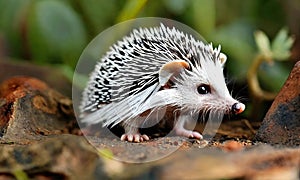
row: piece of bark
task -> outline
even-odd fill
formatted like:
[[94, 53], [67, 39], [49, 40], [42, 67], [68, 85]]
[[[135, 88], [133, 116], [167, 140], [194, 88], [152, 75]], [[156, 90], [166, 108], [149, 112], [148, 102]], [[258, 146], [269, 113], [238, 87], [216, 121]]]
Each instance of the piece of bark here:
[[31, 141], [29, 140], [37, 140], [41, 138], [45, 135], [67, 133], [77, 133], [79, 129], [77, 123], [72, 107], [72, 103], [70, 99], [62, 95], [49, 87], [43, 82], [34, 78], [21, 76], [23, 77], [15, 77], [3, 82], [0, 86], [0, 133], [1, 141], [6, 141], [20, 143], [26, 143]]
[[272, 104], [272, 105], [265, 117], [255, 137], [256, 140], [265, 142], [273, 144], [280, 144], [290, 146], [300, 146], [300, 60], [295, 65], [287, 80], [279, 93]]

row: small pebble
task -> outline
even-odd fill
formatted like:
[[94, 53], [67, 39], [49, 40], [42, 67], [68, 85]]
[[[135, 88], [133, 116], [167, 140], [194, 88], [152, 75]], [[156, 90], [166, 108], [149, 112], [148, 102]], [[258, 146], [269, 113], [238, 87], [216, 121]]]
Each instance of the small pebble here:
[[237, 151], [241, 150], [244, 146], [240, 143], [236, 141], [231, 140], [229, 141], [224, 142], [222, 146], [221, 147], [223, 150], [228, 151]]

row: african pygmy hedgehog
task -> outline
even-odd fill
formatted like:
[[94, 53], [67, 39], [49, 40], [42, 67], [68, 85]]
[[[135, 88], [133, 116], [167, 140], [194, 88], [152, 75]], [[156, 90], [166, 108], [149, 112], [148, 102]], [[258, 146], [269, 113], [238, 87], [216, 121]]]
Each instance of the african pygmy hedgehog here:
[[100, 123], [105, 127], [113, 127], [120, 124], [126, 132], [121, 136], [121, 140], [126, 140], [132, 142], [139, 142], [149, 140], [149, 135], [139, 133], [139, 128], [144, 124], [158, 121], [163, 118], [158, 117], [167, 107], [171, 107], [173, 116], [174, 128], [176, 134], [187, 137], [201, 139], [202, 135], [198, 132], [185, 129], [184, 126], [185, 122], [191, 119], [192, 115], [202, 113], [215, 113], [219, 115], [232, 113], [237, 114], [244, 111], [245, 105], [232, 98], [227, 88], [223, 74], [223, 67], [227, 58], [224, 54], [220, 52], [220, 47], [213, 49], [212, 44], [205, 44], [201, 41], [197, 40], [191, 35], [186, 34], [174, 28], [169, 28], [162, 24], [158, 27], [134, 29], [131, 33], [120, 41], [113, 45], [103, 58], [98, 62], [90, 76], [89, 81], [84, 91], [80, 107], [82, 122], [87, 123], [89, 125]]

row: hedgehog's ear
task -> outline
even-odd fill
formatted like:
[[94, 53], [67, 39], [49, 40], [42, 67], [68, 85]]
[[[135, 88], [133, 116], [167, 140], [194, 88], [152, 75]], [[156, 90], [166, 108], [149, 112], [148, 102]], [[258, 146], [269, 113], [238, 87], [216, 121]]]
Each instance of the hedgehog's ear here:
[[162, 66], [159, 72], [159, 83], [162, 87], [163, 86], [173, 77], [171, 76], [177, 75], [184, 69], [185, 69], [189, 68], [189, 64], [186, 61], [182, 60], [177, 60], [169, 62]]
[[221, 64], [221, 65], [223, 68], [227, 60], [227, 56], [223, 53], [220, 53], [219, 56], [219, 60]]

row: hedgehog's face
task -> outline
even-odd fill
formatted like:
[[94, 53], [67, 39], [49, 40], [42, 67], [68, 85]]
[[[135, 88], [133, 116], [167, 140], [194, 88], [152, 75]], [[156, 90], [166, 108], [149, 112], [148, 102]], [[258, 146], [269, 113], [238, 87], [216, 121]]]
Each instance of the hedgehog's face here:
[[209, 60], [201, 62], [201, 67], [197, 65], [183, 71], [180, 74], [174, 81], [176, 90], [180, 96], [178, 104], [185, 109], [192, 109], [196, 112], [200, 111], [209, 112], [213, 111], [216, 112], [226, 114], [232, 113], [236, 114], [240, 113], [244, 110], [245, 106], [243, 104], [232, 98], [227, 88], [223, 74], [223, 63], [216, 62]]

